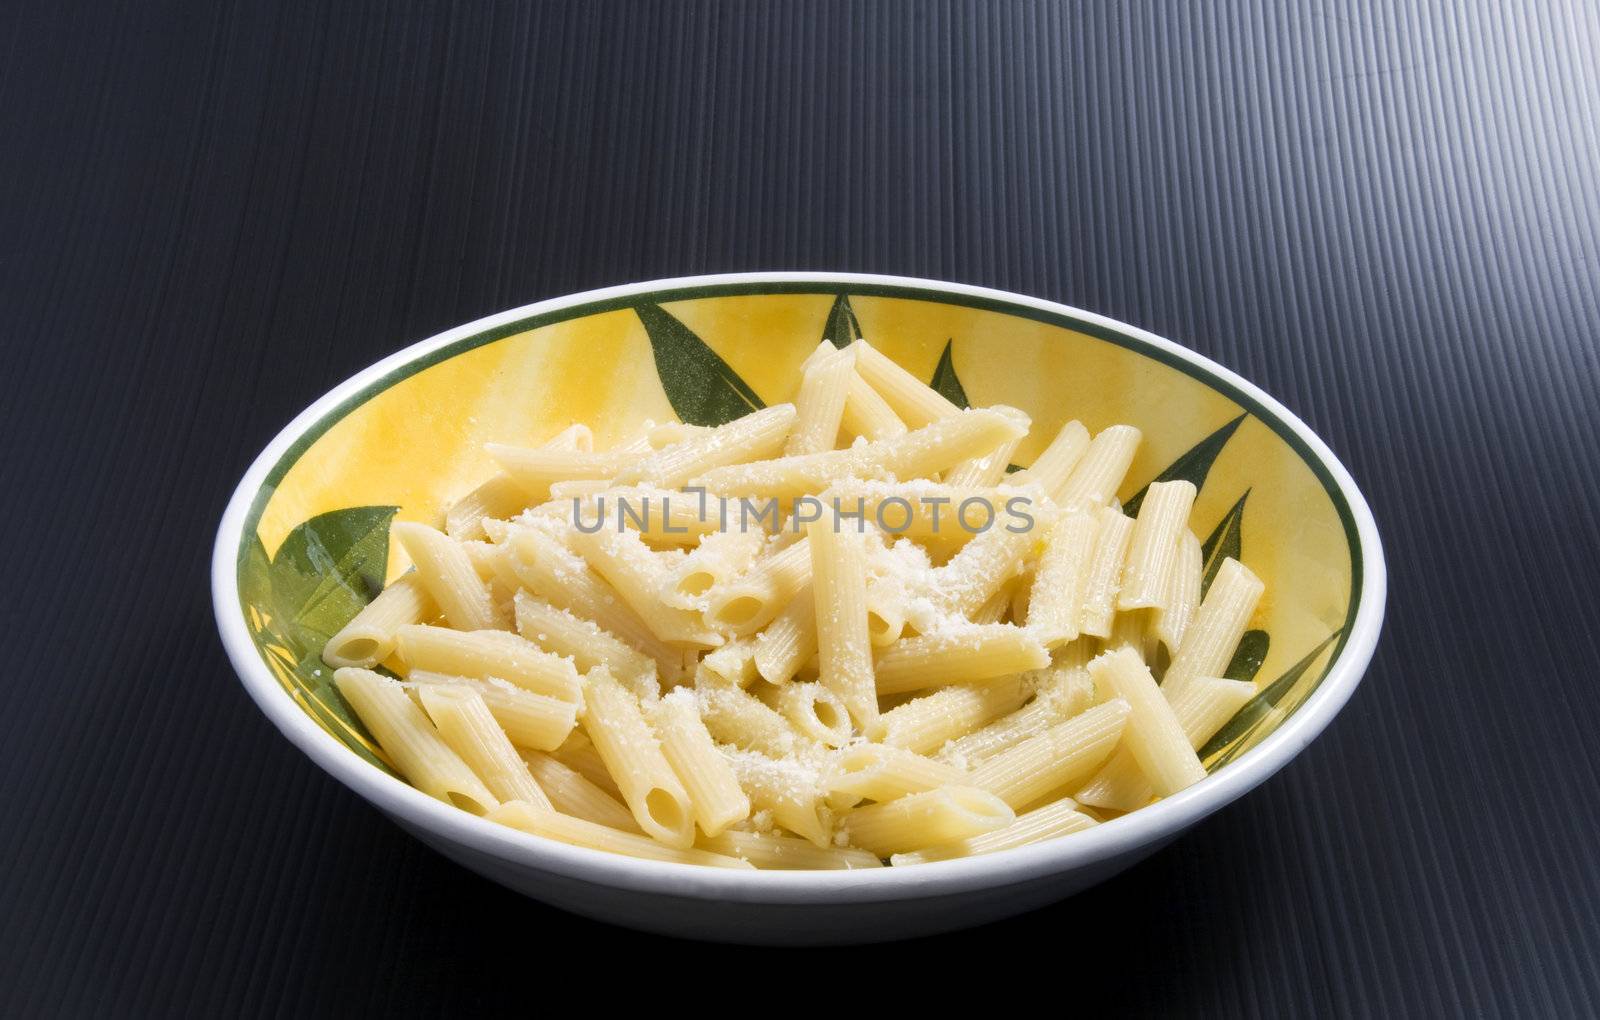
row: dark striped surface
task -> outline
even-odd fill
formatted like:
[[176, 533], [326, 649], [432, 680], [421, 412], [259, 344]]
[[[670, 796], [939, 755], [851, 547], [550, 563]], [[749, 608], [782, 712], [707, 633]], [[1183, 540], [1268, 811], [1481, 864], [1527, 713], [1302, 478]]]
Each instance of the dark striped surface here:
[[[0, 4], [0, 619], [7, 648], [0, 756], [0, 1014], [527, 1008], [539, 975], [603, 948], [636, 972], [716, 959], [758, 979], [782, 957], [672, 944], [556, 915], [450, 866], [372, 813], [274, 734], [231, 679], [210, 620], [204, 567], [218, 514], [249, 458], [297, 411], [337, 380], [402, 344], [497, 309], [592, 286], [686, 273], [768, 268], [880, 271], [992, 284], [1105, 312], [1192, 345], [1278, 394], [1329, 441], [1368, 492], [1389, 547], [1389, 625], [1366, 684], [1324, 738], [1267, 786], [1122, 879], [1027, 919], [919, 944], [800, 963], [817, 976], [1044, 975], [1052, 992], [1130, 1010], [1213, 1014], [1591, 1014], [1600, 1007], [1600, 773], [1595, 586], [1600, 564], [1600, 447], [1600, 14], [1592, 3], [1288, 4], [469, 4]], [[732, 1009], [787, 999], [728, 995]]]

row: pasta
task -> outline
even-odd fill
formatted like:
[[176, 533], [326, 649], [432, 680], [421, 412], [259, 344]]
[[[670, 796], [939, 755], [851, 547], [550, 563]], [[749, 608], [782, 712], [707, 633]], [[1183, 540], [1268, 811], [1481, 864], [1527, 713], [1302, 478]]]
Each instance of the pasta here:
[[1263, 598], [1262, 582], [1237, 559], [1224, 559], [1202, 597], [1206, 560], [1190, 519], [1197, 491], [1189, 481], [1151, 481], [1134, 518], [1122, 511], [1140, 430], [1065, 422], [1027, 466], [1030, 420], [1012, 407], [962, 408], [860, 339], [842, 349], [823, 341], [802, 364], [793, 399], [714, 426], [649, 422], [615, 447], [597, 450], [589, 426], [576, 423], [540, 446], [490, 444], [499, 471], [446, 504], [441, 528], [414, 521], [394, 522], [395, 579], [329, 639], [322, 651], [338, 691], [390, 766], [423, 793], [514, 830], [587, 848], [675, 864], [784, 870], [921, 866], [1065, 837], [1184, 789], [1206, 775], [1198, 753], [1256, 693], [1253, 683], [1220, 679]]

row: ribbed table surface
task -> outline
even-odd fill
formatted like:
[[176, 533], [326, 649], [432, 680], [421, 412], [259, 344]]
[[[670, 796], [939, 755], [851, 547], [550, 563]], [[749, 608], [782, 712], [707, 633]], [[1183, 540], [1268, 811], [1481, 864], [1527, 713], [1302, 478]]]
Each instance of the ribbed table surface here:
[[[996, 1002], [1195, 1016], [1593, 1014], [1600, 1008], [1600, 622], [1595, 595], [1600, 566], [1600, 7], [1578, 3], [460, 3], [60, 2], [0, 4], [0, 594], [6, 703], [0, 726], [0, 1015], [534, 1012], [550, 983], [602, 1005], [624, 995], [738, 1011], [811, 1002], [831, 1011], [896, 993], [1003, 990]], [[1369, 496], [1387, 546], [1391, 592], [1385, 634], [1366, 680], [1331, 728], [1284, 772], [1144, 864], [1079, 897], [1011, 922], [914, 943], [804, 955], [682, 944], [582, 921], [510, 894], [431, 853], [312, 765], [249, 703], [224, 657], [210, 611], [207, 558], [224, 501], [251, 458], [293, 415], [339, 380], [400, 346], [489, 312], [593, 286], [755, 268], [897, 273], [997, 286], [1109, 314], [1192, 346], [1276, 394], [1328, 441]], [[595, 962], [616, 972], [609, 985], [575, 980]]]

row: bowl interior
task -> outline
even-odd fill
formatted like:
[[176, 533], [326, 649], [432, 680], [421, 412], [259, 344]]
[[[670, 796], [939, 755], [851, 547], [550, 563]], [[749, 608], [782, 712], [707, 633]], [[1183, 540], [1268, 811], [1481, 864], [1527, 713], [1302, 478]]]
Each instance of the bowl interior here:
[[822, 338], [842, 345], [860, 335], [959, 404], [1010, 404], [1029, 413], [1036, 426], [1015, 460], [1026, 466], [1061, 424], [1076, 417], [1093, 432], [1119, 422], [1139, 426], [1145, 439], [1119, 496], [1128, 504], [1154, 479], [1187, 478], [1200, 488], [1192, 520], [1210, 571], [1228, 555], [1240, 559], [1266, 582], [1266, 593], [1226, 675], [1255, 682], [1260, 692], [1201, 752], [1213, 772], [1235, 760], [1280, 726], [1316, 690], [1352, 632], [1362, 585], [1362, 558], [1353, 511], [1329, 470], [1287, 422], [1235, 383], [1172, 350], [1102, 322], [999, 297], [924, 286], [765, 280], [646, 290], [542, 312], [418, 348], [379, 377], [349, 392], [306, 426], [272, 466], [249, 508], [237, 554], [237, 583], [247, 629], [262, 660], [298, 707], [352, 752], [387, 771], [382, 753], [338, 694], [317, 650], [383, 586], [409, 565], [388, 534], [395, 519], [437, 523], [447, 506], [496, 472], [484, 443], [537, 444], [574, 421], [593, 428], [597, 448], [626, 439], [646, 420], [716, 424], [795, 395], [801, 362]]

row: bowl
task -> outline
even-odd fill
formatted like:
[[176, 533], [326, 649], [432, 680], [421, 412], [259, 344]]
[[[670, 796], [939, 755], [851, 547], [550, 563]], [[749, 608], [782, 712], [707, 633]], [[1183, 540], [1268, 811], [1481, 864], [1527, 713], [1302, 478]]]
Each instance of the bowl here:
[[[657, 281], [590, 291], [496, 314], [413, 345], [340, 383], [283, 429], [245, 473], [221, 521], [211, 565], [214, 607], [223, 643], [248, 693], [272, 722], [318, 765], [442, 854], [507, 887], [574, 913], [653, 932], [732, 942], [780, 944], [857, 943], [928, 934], [989, 922], [1063, 898], [1130, 866], [1271, 776], [1321, 732], [1355, 689], [1373, 653], [1385, 606], [1385, 569], [1374, 518], [1348, 473], [1317, 435], [1278, 402], [1236, 374], [1174, 343], [1099, 315], [1037, 299], [959, 284], [869, 275], [760, 272]], [[802, 360], [823, 336], [842, 343], [861, 335], [960, 404], [1010, 404], [1029, 413], [1038, 427], [1015, 458], [1026, 464], [1060, 423], [1076, 417], [1093, 431], [1121, 421], [1140, 426], [1146, 437], [1120, 496], [1126, 501], [1154, 478], [1189, 478], [1200, 488], [1193, 519], [1209, 556], [1235, 555], [1266, 581], [1267, 592], [1228, 673], [1256, 681], [1260, 693], [1201, 751], [1209, 777], [1174, 796], [1084, 832], [987, 856], [907, 867], [835, 872], [744, 872], [638, 860], [570, 846], [511, 830], [434, 800], [389, 772], [315, 653], [405, 563], [390, 550], [389, 525], [399, 519], [435, 520], [448, 503], [494, 473], [484, 442], [535, 442], [576, 420], [592, 426], [598, 447], [627, 436], [643, 420], [713, 423], [792, 396]]]

